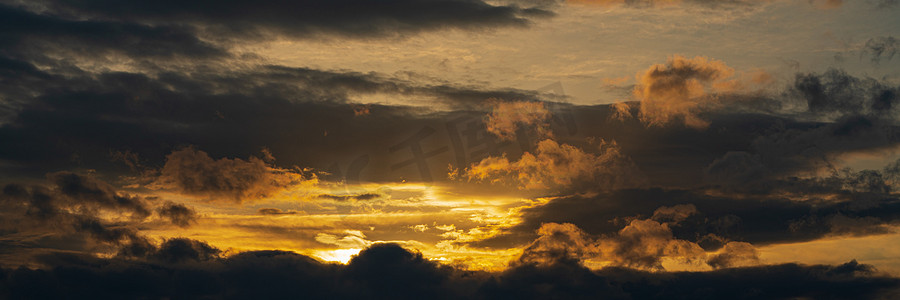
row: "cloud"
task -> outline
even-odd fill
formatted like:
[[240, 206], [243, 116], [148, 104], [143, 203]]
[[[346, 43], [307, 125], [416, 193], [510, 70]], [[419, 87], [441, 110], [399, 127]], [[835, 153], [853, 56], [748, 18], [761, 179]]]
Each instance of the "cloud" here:
[[166, 163], [160, 171], [155, 187], [175, 189], [185, 194], [195, 196], [207, 198], [211, 200], [220, 200], [236, 202], [250, 201], [273, 196], [294, 183], [305, 180], [302, 175], [285, 170], [273, 168], [257, 157], [252, 157], [247, 160], [223, 158], [217, 160], [210, 157], [208, 153], [189, 147], [174, 151], [167, 156]]
[[4, 187], [3, 194], [7, 204], [12, 206], [17, 210], [24, 209], [27, 216], [39, 219], [48, 219], [60, 218], [73, 215], [92, 215], [101, 210], [115, 211], [119, 214], [135, 219], [143, 219], [151, 214], [144, 199], [140, 197], [120, 192], [112, 186], [89, 175], [83, 175], [65, 171], [47, 174], [47, 179], [52, 185], [50, 189], [42, 186], [34, 186], [28, 187], [17, 184], [9, 184]]
[[698, 212], [695, 206], [691, 204], [681, 204], [668, 207], [670, 206], [663, 206], [655, 210], [652, 215], [651, 219], [659, 222], [676, 224], [684, 220], [693, 215], [698, 213]]
[[118, 257], [131, 259], [135, 259], [166, 264], [181, 264], [191, 262], [209, 261], [219, 257], [222, 251], [204, 242], [185, 238], [171, 238], [163, 241], [158, 246], [148, 242], [132, 243], [123, 246], [118, 253]]
[[758, 251], [751, 244], [743, 242], [727, 242], [719, 252], [708, 259], [706, 263], [716, 269], [742, 266], [752, 266], [759, 265], [760, 263]]
[[845, 171], [821, 178], [809, 178], [767, 179], [724, 187], [711, 186], [688, 189], [645, 188], [605, 191], [595, 196], [577, 195], [555, 198], [542, 205], [524, 209], [521, 222], [493, 237], [469, 243], [477, 247], [504, 248], [526, 245], [540, 236], [534, 233], [546, 223], [570, 223], [592, 236], [613, 236], [634, 220], [647, 220], [668, 226], [674, 238], [695, 243], [710, 251], [719, 249], [731, 241], [749, 242], [756, 246], [809, 241], [826, 237], [849, 236], [862, 236], [889, 233], [893, 225], [900, 224], [900, 199], [893, 195], [889, 171], [869, 171], [856, 172]]
[[875, 116], [886, 114], [895, 109], [894, 104], [897, 100], [898, 88], [892, 87], [888, 83], [869, 78], [860, 79], [852, 76], [843, 71], [835, 69], [831, 69], [821, 74], [797, 74], [794, 85], [794, 90], [801, 98], [805, 99], [809, 112], [845, 116], [856, 114], [865, 114]]
[[226, 51], [195, 36], [193, 31], [182, 26], [154, 25], [125, 22], [79, 18], [64, 18], [26, 10], [15, 6], [0, 4], [0, 19], [4, 25], [1, 31], [9, 38], [2, 43], [7, 48], [3, 50], [3, 55], [16, 59], [29, 59], [46, 64], [52, 55], [79, 56], [95, 56], [101, 53], [107, 55], [124, 55], [140, 59], [153, 58], [169, 59], [182, 58], [200, 59], [209, 58], [221, 58], [227, 56]]
[[534, 154], [526, 152], [516, 161], [511, 162], [505, 157], [488, 157], [464, 170], [464, 177], [470, 180], [512, 184], [524, 189], [572, 189], [596, 188], [603, 189], [639, 186], [643, 182], [640, 172], [628, 158], [620, 150], [615, 142], [600, 141], [597, 147], [599, 154], [587, 153], [575, 147], [547, 139], [539, 142]]
[[890, 62], [898, 50], [900, 43], [894, 36], [882, 36], [869, 39], [864, 45], [863, 54], [867, 54], [871, 56], [871, 61], [874, 63], [879, 63], [883, 58]]
[[495, 273], [460, 270], [425, 259], [420, 253], [412, 252], [394, 244], [378, 244], [362, 251], [346, 265], [323, 263], [309, 257], [285, 251], [253, 251], [222, 257], [199, 242], [173, 238], [144, 258], [100, 258], [67, 254], [44, 255], [41, 260], [52, 269], [0, 269], [0, 296], [13, 299], [25, 298], [281, 298], [298, 296], [335, 299], [493, 299], [511, 297], [518, 299], [549, 299], [593, 298], [600, 295], [625, 299], [671, 298], [735, 298], [762, 297], [772, 299], [810, 298], [875, 299], [896, 295], [900, 280], [877, 274], [871, 267], [853, 261], [837, 266], [787, 264], [724, 269], [708, 272], [650, 272], [614, 267], [593, 271], [576, 263], [561, 261], [546, 265], [524, 264]]
[[47, 185], [36, 184], [26, 185], [12, 183], [5, 186], [0, 194], [0, 216], [4, 221], [0, 225], [4, 237], [10, 234], [21, 242], [10, 245], [3, 251], [2, 264], [8, 265], [30, 264], [35, 254], [58, 251], [80, 253], [108, 253], [117, 247], [128, 244], [143, 244], [149, 241], [139, 233], [138, 227], [150, 214], [148, 199], [119, 191], [107, 183], [88, 175], [66, 172], [55, 172], [47, 175]]
[[660, 64], [652, 66], [646, 71], [638, 75], [638, 83], [634, 91], [634, 96], [641, 101], [640, 112], [640, 119], [650, 125], [665, 125], [678, 118], [687, 126], [698, 128], [705, 128], [710, 124], [697, 114], [709, 106], [716, 104], [716, 99], [709, 93], [715, 93], [727, 85], [727, 80], [734, 74], [734, 70], [720, 61], [714, 60], [699, 56], [691, 59], [680, 56], [671, 56], [665, 65]]
[[661, 126], [675, 124], [682, 124], [691, 128], [704, 129], [710, 125], [709, 114], [726, 108], [741, 111], [767, 112], [779, 107], [781, 103], [767, 97], [765, 91], [773, 82], [772, 75], [762, 70], [752, 70], [737, 72], [723, 62], [701, 56], [689, 58], [678, 55], [672, 55], [665, 64], [657, 64], [638, 74], [633, 96], [639, 104], [619, 103], [613, 104], [614, 112], [609, 118], [622, 121], [636, 115], [631, 111], [637, 106], [637, 117], [648, 126]]
[[115, 188], [108, 184], [91, 177], [64, 171], [47, 174], [47, 178], [56, 185], [58, 192], [68, 200], [69, 204], [81, 205], [82, 204], [94, 204], [102, 208], [115, 209], [120, 209], [133, 212], [135, 217], [142, 218], [150, 214], [142, 199], [134, 196], [118, 193]]
[[361, 201], [365, 201], [372, 200], [385, 197], [386, 196], [381, 194], [375, 193], [364, 193], [360, 194], [337, 195], [327, 194], [322, 194], [315, 197], [334, 200], [341, 201], [354, 200]]
[[316, 1], [278, 1], [262, 4], [249, 1], [233, 1], [226, 3], [207, 2], [202, 4], [185, 6], [177, 3], [149, 1], [136, 1], [123, 5], [110, 2], [53, 1], [53, 0], [30, 3], [25, 7], [40, 7], [43, 11], [58, 17], [66, 16], [107, 21], [187, 27], [203, 32], [207, 35], [219, 34], [218, 38], [233, 36], [248, 37], [279, 35], [304, 38], [332, 35], [353, 38], [393, 37], [433, 30], [448, 29], [480, 30], [499, 27], [521, 27], [527, 25], [533, 17], [551, 15], [548, 11], [534, 8], [524, 9], [512, 5], [496, 6], [480, 1], [446, 0], [429, 1], [413, 0], [395, 0], [377, 5], [365, 1], [347, 0], [324, 3]]
[[[466, 110], [479, 107], [488, 98], [539, 99], [536, 92], [518, 90], [417, 82], [377, 74], [268, 66], [256, 66], [245, 69], [228, 69], [216, 64], [196, 68], [192, 65], [166, 72], [90, 72], [68, 65], [63, 70], [38, 68], [35, 61], [17, 60], [23, 68], [0, 73], [0, 80], [12, 80], [0, 92], [9, 96], [2, 105], [9, 105], [8, 119], [0, 121], [0, 138], [10, 141], [10, 146], [0, 149], [0, 159], [13, 163], [4, 167], [20, 176], [43, 176], [46, 170], [68, 169], [88, 165], [104, 174], [128, 175], [120, 163], [110, 162], [110, 153], [129, 151], [145, 166], [160, 166], [176, 145], [195, 145], [200, 149], [222, 156], [243, 157], [259, 155], [259, 148], [267, 147], [278, 156], [280, 165], [310, 167], [325, 170], [333, 164], [368, 154], [373, 162], [393, 159], [384, 151], [425, 127], [444, 128], [454, 119], [481, 121], [482, 114]], [[441, 110], [437, 112], [419, 107], [370, 104], [370, 115], [354, 117], [354, 97], [380, 94], [432, 99]], [[385, 173], [371, 172], [372, 181], [395, 177]], [[447, 163], [434, 162], [433, 170], [443, 169]], [[239, 141], [235, 143], [219, 143], [224, 139]], [[410, 179], [414, 174], [402, 174]]]
[[167, 219], [173, 224], [184, 228], [188, 227], [195, 222], [198, 217], [197, 213], [192, 209], [182, 204], [167, 202], [156, 210], [158, 215]]
[[502, 140], [513, 140], [517, 135], [519, 130], [526, 130], [533, 131], [538, 138], [547, 138], [552, 137], [549, 127], [549, 123], [551, 115], [550, 111], [545, 108], [544, 103], [540, 102], [526, 102], [522, 101], [508, 102], [494, 100], [492, 106], [492, 111], [486, 118], [485, 123], [487, 131], [497, 136]]
[[258, 213], [264, 215], [286, 215], [302, 213], [303, 212], [299, 212], [291, 210], [285, 211], [281, 209], [277, 208], [260, 208], [259, 210], [258, 208]]
[[602, 262], [612, 266], [623, 266], [635, 268], [659, 270], [663, 269], [661, 260], [665, 257], [691, 262], [699, 262], [705, 260], [706, 254], [702, 248], [695, 243], [683, 240], [675, 239], [667, 224], [662, 224], [652, 220], [639, 220], [635, 219], [615, 234], [594, 237], [585, 233], [579, 228], [572, 224], [544, 223], [537, 232], [539, 237], [526, 248], [520, 258], [519, 263], [551, 264], [564, 259], [574, 259], [580, 261], [592, 260]]

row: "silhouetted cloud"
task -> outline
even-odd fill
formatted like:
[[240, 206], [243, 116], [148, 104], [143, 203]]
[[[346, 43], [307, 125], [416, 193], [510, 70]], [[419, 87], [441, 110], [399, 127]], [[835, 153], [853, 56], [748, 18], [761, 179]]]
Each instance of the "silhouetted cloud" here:
[[549, 11], [533, 8], [522, 8], [512, 5], [492, 5], [482, 1], [456, 0], [393, 0], [388, 3], [373, 3], [355, 0], [332, 1], [327, 3], [316, 1], [280, 1], [260, 3], [250, 1], [212, 2], [201, 2], [190, 5], [165, 1], [136, 1], [125, 4], [100, 1], [50, 1], [28, 2], [24, 7], [39, 9], [56, 17], [68, 17], [140, 24], [159, 24], [167, 26], [187, 27], [209, 35], [249, 37], [276, 35], [285, 35], [297, 37], [312, 37], [320, 35], [334, 35], [357, 38], [391, 37], [447, 28], [473, 30], [510, 26], [519, 27], [527, 25], [530, 18], [551, 15]]
[[421, 255], [392, 244], [378, 244], [364, 250], [347, 265], [327, 264], [305, 256], [286, 251], [251, 251], [222, 258], [201, 243], [183, 239], [174, 239], [166, 242], [148, 258], [129, 259], [115, 258], [98, 258], [65, 254], [44, 255], [41, 260], [53, 269], [1, 269], [0, 274], [0, 296], [10, 299], [62, 298], [77, 299], [118, 298], [222, 298], [226, 299], [302, 297], [341, 299], [526, 299], [611, 297], [616, 299], [741, 298], [790, 299], [796, 298], [869, 299], [895, 296], [900, 280], [876, 274], [871, 267], [853, 261], [837, 266], [791, 264], [725, 269], [709, 272], [686, 272], [658, 273], [611, 267], [595, 272], [573, 262], [563, 260], [545, 265], [523, 264], [498, 273], [459, 270], [424, 259]]
[[[697, 243], [707, 250], [717, 249], [730, 241], [748, 242], [757, 245], [814, 240], [827, 236], [884, 234], [890, 231], [889, 226], [900, 222], [900, 200], [890, 194], [891, 190], [879, 172], [865, 171], [825, 178], [772, 180], [761, 181], [736, 188], [661, 189], [657, 188], [621, 190], [601, 193], [596, 196], [571, 196], [556, 198], [543, 205], [524, 210], [523, 221], [502, 234], [473, 244], [477, 246], [504, 248], [515, 245], [524, 245], [540, 236], [534, 233], [546, 223], [570, 223], [591, 235], [613, 235], [629, 225], [633, 220], [650, 217], [656, 222], [666, 222], [675, 238]], [[675, 207], [679, 208], [679, 215], [673, 211]]]
[[282, 170], [271, 167], [259, 158], [252, 157], [247, 160], [223, 158], [217, 160], [212, 158], [205, 152], [190, 147], [174, 151], [166, 157], [166, 163], [161, 170], [155, 186], [174, 189], [188, 195], [193, 195], [215, 200], [235, 201], [239, 203], [248, 199], [257, 199], [269, 197], [293, 184], [312, 179], [305, 179], [303, 175], [286, 170]]
[[283, 210], [278, 208], [260, 208], [259, 210], [258, 208], [258, 213], [264, 215], [282, 215], [299, 214], [297, 213], [299, 212], [290, 210], [286, 211]]
[[157, 214], [169, 220], [174, 224], [181, 227], [188, 227], [195, 222], [198, 216], [194, 210], [182, 204], [168, 202], [157, 209]]

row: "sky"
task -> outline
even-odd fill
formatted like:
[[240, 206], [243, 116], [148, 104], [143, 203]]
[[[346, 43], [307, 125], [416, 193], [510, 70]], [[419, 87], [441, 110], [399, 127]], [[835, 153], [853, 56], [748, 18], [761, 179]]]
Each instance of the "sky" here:
[[352, 299], [896, 299], [900, 293], [900, 125], [900, 0], [448, 0], [222, 1], [0, 0], [0, 299], [258, 299], [294, 297]]

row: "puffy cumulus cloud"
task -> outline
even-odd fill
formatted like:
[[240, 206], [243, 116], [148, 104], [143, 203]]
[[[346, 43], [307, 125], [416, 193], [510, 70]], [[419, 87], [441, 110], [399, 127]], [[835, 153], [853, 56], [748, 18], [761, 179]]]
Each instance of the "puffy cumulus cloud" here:
[[742, 266], [752, 266], [760, 264], [759, 255], [757, 249], [751, 244], [744, 242], [729, 242], [722, 247], [722, 249], [707, 260], [707, 264], [714, 268], [724, 268]]
[[699, 245], [688, 241], [675, 239], [667, 224], [662, 224], [652, 220], [634, 220], [624, 228], [612, 240], [614, 244], [613, 257], [618, 261], [627, 266], [641, 267], [655, 269], [662, 269], [661, 258], [666, 257], [675, 258], [692, 262], [704, 259], [705, 253]]
[[166, 162], [152, 187], [174, 189], [185, 194], [202, 197], [212, 200], [219, 200], [230, 201], [239, 203], [246, 200], [255, 200], [272, 196], [291, 185], [310, 180], [315, 181], [315, 177], [306, 180], [302, 175], [287, 170], [275, 168], [267, 164], [261, 159], [252, 157], [247, 160], [236, 158], [232, 159], [228, 158], [214, 159], [204, 152], [192, 147], [188, 147], [179, 150], [175, 150], [166, 157]]
[[687, 126], [698, 128], [703, 128], [709, 125], [708, 121], [702, 119], [698, 114], [712, 105], [716, 104], [716, 99], [712, 93], [729, 88], [732, 84], [727, 80], [734, 75], [734, 71], [723, 62], [702, 57], [688, 58], [676, 55], [669, 58], [666, 64], [656, 64], [637, 76], [638, 83], [634, 91], [634, 97], [641, 101], [640, 112], [640, 119], [650, 125], [665, 125], [679, 118]]
[[631, 160], [623, 154], [615, 142], [600, 141], [597, 154], [587, 153], [575, 147], [547, 139], [538, 143], [534, 155], [527, 151], [516, 161], [511, 161], [506, 157], [488, 157], [472, 165], [464, 171], [463, 176], [470, 180], [512, 184], [524, 189], [544, 189], [548, 188], [588, 190], [632, 187], [641, 185], [644, 181], [641, 173]]
[[532, 131], [540, 138], [545, 138], [552, 137], [549, 121], [551, 117], [551, 113], [542, 102], [530, 102], [522, 101], [506, 102], [498, 100], [493, 100], [492, 103], [491, 113], [486, 117], [485, 124], [488, 131], [497, 136], [502, 140], [513, 140], [517, 135], [519, 130], [527, 130]]
[[601, 255], [600, 245], [595, 244], [593, 238], [585, 233], [575, 225], [567, 223], [545, 223], [537, 231], [539, 237], [530, 244], [524, 251], [519, 260], [524, 263], [547, 264], [566, 259], [574, 259], [578, 260]]
[[[616, 233], [594, 237], [572, 224], [544, 223], [537, 232], [539, 237], [526, 248], [520, 258], [518, 263], [533, 264], [549, 264], [564, 260], [592, 261], [611, 266], [623, 266], [643, 269], [662, 270], [662, 258], [670, 258], [692, 263], [704, 262], [707, 257], [706, 252], [698, 244], [684, 240], [676, 239], [668, 225], [652, 220], [635, 219]], [[742, 246], [732, 246], [735, 250], [728, 251], [729, 259], [737, 261], [754, 260], [742, 257], [746, 252]], [[720, 258], [716, 261], [706, 263], [720, 265], [725, 258]]]
[[692, 58], [675, 55], [668, 58], [666, 64], [657, 64], [638, 74], [633, 96], [639, 104], [617, 103], [613, 105], [614, 112], [609, 118], [622, 121], [634, 117], [633, 106], [637, 106], [637, 115], [641, 121], [650, 126], [660, 126], [675, 123], [681, 123], [692, 128], [705, 128], [709, 126], [708, 114], [727, 107], [743, 111], [759, 111], [768, 112], [780, 107], [781, 103], [765, 96], [766, 89], [773, 81], [773, 76], [762, 70], [752, 70], [738, 73], [721, 61], [699, 56]]
[[463, 271], [428, 260], [420, 254], [393, 244], [376, 244], [362, 251], [345, 265], [324, 263], [309, 257], [286, 251], [253, 251], [225, 256], [201, 242], [172, 238], [143, 256], [102, 258], [67, 254], [45, 255], [41, 258], [45, 268], [0, 269], [0, 297], [12, 299], [101, 298], [129, 299], [148, 298], [222, 298], [228, 299], [309, 297], [314, 298], [343, 299], [572, 299], [606, 297], [621, 299], [653, 299], [706, 298], [719, 299], [750, 298], [787, 299], [808, 298], [867, 299], [890, 298], [897, 295], [900, 280], [876, 273], [871, 266], [853, 261], [837, 266], [787, 264], [723, 269], [707, 272], [649, 272], [625, 268], [611, 267], [594, 271], [569, 260], [545, 265], [523, 264], [498, 272]]

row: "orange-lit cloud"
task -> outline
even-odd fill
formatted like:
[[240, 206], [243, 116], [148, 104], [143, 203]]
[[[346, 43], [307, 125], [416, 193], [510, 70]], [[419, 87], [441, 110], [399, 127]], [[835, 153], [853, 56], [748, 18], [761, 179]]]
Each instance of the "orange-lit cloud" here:
[[511, 140], [515, 138], [517, 131], [521, 129], [532, 130], [540, 137], [550, 137], [549, 120], [552, 114], [546, 108], [542, 102], [530, 102], [522, 101], [506, 102], [493, 99], [491, 112], [484, 121], [488, 131], [503, 140]]
[[623, 154], [615, 142], [601, 141], [597, 148], [598, 154], [587, 153], [575, 147], [548, 139], [539, 142], [534, 154], [527, 152], [517, 161], [511, 161], [506, 157], [488, 157], [464, 170], [464, 177], [470, 180], [485, 182], [512, 184], [524, 189], [571, 188], [575, 187], [590, 188], [620, 188], [640, 185], [643, 180], [641, 173], [629, 158]]
[[[771, 75], [761, 70], [743, 72], [736, 76], [734, 70], [721, 61], [699, 56], [692, 58], [675, 55], [670, 57], [665, 64], [656, 64], [637, 75], [637, 84], [633, 92], [634, 98], [640, 101], [639, 119], [650, 126], [661, 126], [678, 121], [689, 127], [705, 129], [710, 123], [701, 117], [701, 113], [720, 108], [725, 104], [740, 103], [741, 97], [724, 97], [736, 93], [749, 93], [757, 91], [772, 82]], [[631, 116], [629, 107], [623, 104], [615, 104], [615, 119], [624, 119]]]
[[573, 224], [544, 223], [537, 232], [539, 237], [525, 249], [518, 262], [523, 263], [550, 264], [566, 259], [575, 259], [591, 264], [619, 266], [655, 270], [663, 270], [663, 259], [675, 260], [683, 263], [696, 265], [705, 264], [715, 268], [756, 265], [760, 263], [756, 248], [746, 242], [728, 242], [722, 250], [708, 255], [697, 243], [675, 238], [668, 224], [650, 220], [635, 219], [615, 234], [602, 236], [591, 236]]
[[635, 98], [641, 100], [640, 119], [644, 122], [651, 125], [664, 125], [678, 118], [682, 119], [685, 125], [700, 128], [708, 126], [708, 122], [700, 118], [697, 114], [701, 110], [710, 105], [715, 104], [716, 99], [708, 94], [727, 82], [724, 81], [734, 74], [734, 70], [720, 61], [714, 60], [699, 56], [691, 59], [680, 56], [671, 56], [665, 64], [659, 64], [652, 66], [644, 72], [638, 75], [638, 85], [634, 91]]
[[759, 251], [751, 244], [744, 242], [728, 242], [722, 249], [707, 260], [707, 264], [714, 268], [721, 268], [745, 266], [751, 266], [760, 264]]

